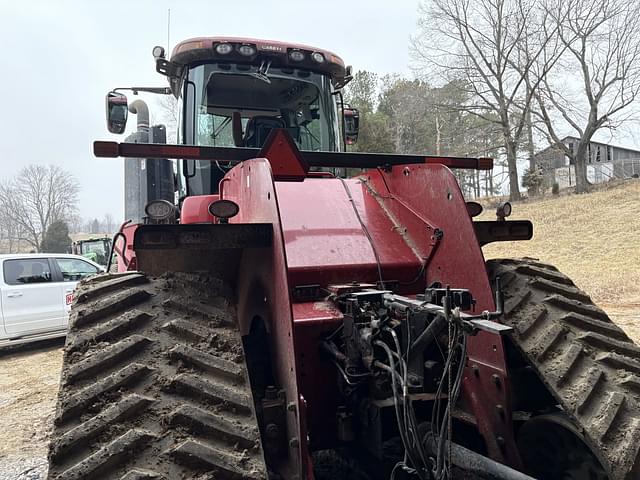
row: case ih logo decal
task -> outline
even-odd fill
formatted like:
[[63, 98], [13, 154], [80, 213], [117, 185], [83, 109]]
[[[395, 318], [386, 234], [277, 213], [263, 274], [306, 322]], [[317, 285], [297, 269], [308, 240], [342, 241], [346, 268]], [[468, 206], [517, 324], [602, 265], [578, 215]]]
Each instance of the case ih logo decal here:
[[258, 45], [258, 49], [262, 51], [269, 51], [276, 52], [281, 53], [279, 52], [284, 52], [284, 48], [281, 46], [266, 44], [260, 44], [262, 45]]

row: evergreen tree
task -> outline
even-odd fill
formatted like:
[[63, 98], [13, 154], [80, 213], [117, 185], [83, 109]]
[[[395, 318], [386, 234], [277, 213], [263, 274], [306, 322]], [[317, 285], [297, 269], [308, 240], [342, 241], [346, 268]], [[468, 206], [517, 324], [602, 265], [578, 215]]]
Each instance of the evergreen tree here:
[[64, 221], [58, 220], [51, 223], [44, 236], [41, 247], [41, 251], [45, 253], [67, 253], [71, 245], [72, 241], [69, 235], [69, 230], [67, 225]]

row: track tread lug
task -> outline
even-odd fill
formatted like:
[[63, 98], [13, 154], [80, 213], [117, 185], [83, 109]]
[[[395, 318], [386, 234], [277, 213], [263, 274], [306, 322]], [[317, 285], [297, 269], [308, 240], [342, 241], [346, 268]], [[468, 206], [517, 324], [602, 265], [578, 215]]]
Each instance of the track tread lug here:
[[211, 337], [212, 331], [203, 326], [189, 320], [178, 318], [179, 319], [174, 319], [166, 323], [161, 327], [168, 331], [169, 331], [180, 337], [191, 341], [197, 343], [206, 341]]
[[520, 335], [523, 337], [529, 337], [533, 333], [548, 314], [548, 312], [544, 305], [540, 305], [540, 308], [534, 314], [525, 316], [524, 318], [518, 321], [515, 327]]
[[91, 479], [95, 478], [97, 471], [111, 467], [125, 461], [128, 456], [132, 455], [134, 451], [142, 447], [147, 443], [156, 438], [156, 435], [143, 430], [131, 429], [121, 436], [117, 438], [107, 445], [65, 471], [56, 478], [63, 480], [72, 480]]
[[73, 383], [84, 378], [91, 376], [99, 370], [111, 367], [125, 359], [131, 357], [150, 344], [152, 340], [141, 335], [133, 335], [88, 356], [84, 359], [73, 364], [68, 370], [65, 379], [65, 383]]
[[580, 340], [589, 345], [600, 348], [606, 349], [606, 351], [624, 354], [636, 359], [640, 359], [640, 347], [629, 341], [624, 341], [616, 340], [598, 333], [592, 332], [584, 333], [578, 336]]
[[614, 352], [605, 352], [607, 353], [601, 354], [596, 357], [597, 361], [610, 367], [617, 369], [621, 369], [625, 370], [629, 372], [640, 373], [640, 361], [635, 360], [624, 356]]
[[99, 434], [113, 424], [131, 416], [147, 407], [155, 401], [153, 399], [144, 397], [136, 394], [132, 394], [123, 398], [100, 413], [70, 430], [60, 437], [51, 447], [53, 456], [56, 457], [78, 447], [81, 442], [87, 442]]
[[606, 322], [613, 323], [605, 312], [596, 306], [580, 302], [567, 299], [559, 295], [551, 295], [544, 299], [546, 303], [551, 304], [565, 311], [571, 311]]
[[100, 282], [83, 282], [80, 286], [79, 292], [76, 297], [76, 302], [80, 304], [89, 302], [125, 286], [137, 286], [148, 282], [146, 275], [137, 272], [125, 275], [119, 274], [106, 275]]
[[176, 391], [196, 397], [203, 397], [209, 400], [227, 405], [245, 413], [250, 413], [253, 402], [251, 398], [241, 390], [230, 386], [219, 383], [213, 383], [191, 374], [178, 374], [176, 377], [172, 378], [170, 383], [172, 388]]
[[220, 415], [211, 413], [190, 405], [183, 405], [170, 414], [170, 422], [188, 427], [196, 427], [200, 430], [206, 432], [217, 432], [232, 442], [236, 442], [246, 448], [254, 447], [261, 437], [258, 429], [254, 427], [247, 427], [238, 422], [233, 421]]
[[596, 368], [591, 368], [587, 373], [584, 379], [581, 380], [582, 386], [576, 405], [577, 405], [577, 413], [584, 413], [590, 405], [592, 400], [597, 396], [598, 390], [600, 390], [600, 384], [604, 378], [604, 373], [600, 370]]
[[197, 367], [203, 370], [229, 377], [237, 382], [244, 382], [244, 370], [241, 365], [233, 362], [201, 351], [186, 345], [178, 345], [169, 351], [169, 356], [174, 359], [180, 360]]
[[609, 335], [616, 339], [629, 342], [629, 337], [621, 329], [611, 322], [607, 322], [573, 312], [569, 312], [560, 319], [564, 323], [565, 323], [583, 330], [587, 330], [605, 335]]
[[516, 272], [529, 276], [536, 277], [540, 277], [546, 280], [557, 283], [569, 286], [574, 286], [573, 282], [566, 276], [554, 270], [550, 270], [533, 264], [522, 264], [515, 268]]
[[544, 333], [536, 338], [536, 344], [531, 350], [536, 356], [539, 361], [543, 361], [560, 342], [562, 338], [567, 332], [567, 330], [558, 324], [551, 324], [551, 327], [547, 329]]
[[[250, 480], [264, 480], [266, 474], [258, 469], [250, 470], [246, 470], [246, 466], [242, 464], [243, 458], [231, 456], [199, 442], [189, 440], [184, 442], [176, 447], [170, 452], [176, 459], [191, 462], [195, 461], [218, 470], [225, 475], [230, 475], [230, 478], [240, 478]], [[220, 478], [227, 478], [226, 476]]]
[[197, 303], [188, 303], [172, 297], [163, 302], [163, 307], [183, 313], [189, 318], [192, 318], [198, 320], [204, 320], [214, 327], [227, 326], [233, 325], [233, 322], [229, 322], [225, 306], [216, 307]]
[[553, 294], [559, 294], [566, 298], [568, 298], [583, 303], [591, 301], [590, 297], [585, 293], [573, 286], [569, 286], [559, 283], [541, 278], [530, 280], [530, 285], [535, 288]]
[[523, 306], [524, 306], [531, 296], [531, 291], [526, 291], [523, 295], [508, 299], [505, 299], [504, 306], [504, 310], [506, 315], [511, 315], [515, 312], [519, 310]]
[[121, 477], [120, 476], [120, 480], [136, 480], [155, 479], [160, 480], [164, 478], [163, 476], [155, 472], [145, 469], [133, 469], [128, 472]]
[[640, 376], [631, 374], [624, 376], [620, 383], [620, 384], [624, 386], [630, 390], [640, 394]]
[[513, 266], [517, 266], [526, 265], [532, 266], [553, 272], [559, 272], [559, 270], [553, 265], [538, 261], [540, 259], [529, 257], [523, 257], [521, 258], [508, 258], [496, 260], [496, 262], [500, 262], [501, 265]]
[[155, 317], [154, 316], [136, 309], [132, 309], [103, 324], [99, 324], [93, 328], [76, 335], [74, 342], [69, 346], [69, 351], [74, 351], [82, 349], [89, 344], [104, 341], [112, 340], [119, 336], [134, 329], [142, 323]]
[[561, 386], [571, 379], [570, 375], [585, 354], [583, 348], [576, 344], [571, 344], [564, 356], [562, 364], [556, 371], [556, 385]]
[[610, 392], [605, 401], [602, 405], [595, 422], [594, 422], [596, 429], [600, 431], [600, 439], [603, 440], [610, 431], [616, 419], [623, 408], [625, 403], [625, 397], [622, 393], [614, 391], [615, 392]]
[[70, 329], [75, 330], [82, 326], [92, 323], [99, 319], [103, 319], [115, 314], [125, 311], [147, 300], [152, 295], [144, 289], [130, 289], [115, 294], [109, 297], [101, 298], [90, 304], [82, 304], [81, 307], [74, 311], [70, 317]]
[[75, 393], [61, 398], [59, 402], [59, 411], [57, 419], [58, 423], [64, 421], [75, 413], [80, 409], [94, 402], [99, 398], [107, 394], [117, 390], [128, 384], [137, 381], [147, 375], [153, 370], [147, 366], [137, 363], [133, 363], [111, 374]]

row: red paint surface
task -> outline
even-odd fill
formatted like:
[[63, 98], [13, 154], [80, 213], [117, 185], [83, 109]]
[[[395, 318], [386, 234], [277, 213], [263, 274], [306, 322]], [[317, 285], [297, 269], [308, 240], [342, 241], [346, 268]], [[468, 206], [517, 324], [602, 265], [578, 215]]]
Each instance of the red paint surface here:
[[[354, 281], [375, 283], [379, 277], [374, 247], [380, 260], [383, 279], [410, 282], [420, 271], [420, 259], [403, 238], [402, 232], [384, 212], [370, 191], [358, 179], [350, 179], [343, 182], [339, 179], [308, 179], [301, 183], [276, 183], [280, 206], [289, 267], [289, 278], [291, 286], [314, 284], [346, 283]], [[349, 190], [360, 216], [373, 241], [369, 240], [355, 212], [346, 190], [345, 185]]]
[[215, 217], [209, 213], [208, 206], [213, 202], [219, 199], [220, 195], [203, 195], [201, 196], [191, 196], [184, 199], [180, 214], [180, 223], [183, 224], [206, 223], [215, 223], [216, 221]]
[[[288, 432], [290, 438], [294, 437], [299, 440], [300, 448], [290, 448], [290, 453], [295, 465], [290, 465], [293, 474], [298, 475], [307, 470], [310, 462], [306, 441], [307, 435], [305, 420], [300, 415], [305, 411], [304, 394], [300, 395], [298, 388], [298, 374], [294, 349], [295, 335], [287, 274], [287, 262], [280, 215], [270, 163], [265, 159], [255, 159], [244, 162], [231, 170], [227, 175], [228, 180], [224, 184], [224, 198], [234, 201], [240, 206], [239, 214], [230, 220], [230, 223], [271, 223], [273, 227], [273, 247], [264, 251], [248, 252], [240, 269], [239, 288], [240, 303], [238, 315], [241, 320], [244, 316], [242, 298], [256, 289], [263, 291], [270, 317], [268, 326], [277, 354], [273, 356], [276, 376], [280, 382], [280, 387], [286, 390], [286, 402], [295, 406], [287, 411]], [[247, 327], [240, 325], [246, 334]]]
[[139, 224], [124, 223], [120, 228], [119, 232], [123, 234], [125, 238], [118, 236], [114, 248], [117, 255], [117, 272], [124, 272], [128, 270], [136, 270], [135, 252], [133, 249], [134, 234]]

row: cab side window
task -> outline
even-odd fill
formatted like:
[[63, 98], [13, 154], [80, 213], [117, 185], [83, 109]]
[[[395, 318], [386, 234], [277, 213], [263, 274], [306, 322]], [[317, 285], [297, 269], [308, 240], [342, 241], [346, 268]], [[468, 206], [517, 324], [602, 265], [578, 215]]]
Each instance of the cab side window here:
[[55, 258], [63, 277], [63, 281], [67, 282], [74, 281], [79, 281], [86, 277], [97, 274], [100, 270], [87, 262], [78, 259], [68, 258]]
[[33, 259], [24, 259], [6, 260], [3, 265], [3, 270], [5, 282], [9, 285], [20, 285], [38, 283], [52, 282], [52, 277], [48, 259], [44, 258], [35, 258]]

